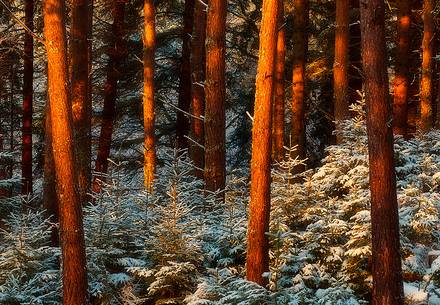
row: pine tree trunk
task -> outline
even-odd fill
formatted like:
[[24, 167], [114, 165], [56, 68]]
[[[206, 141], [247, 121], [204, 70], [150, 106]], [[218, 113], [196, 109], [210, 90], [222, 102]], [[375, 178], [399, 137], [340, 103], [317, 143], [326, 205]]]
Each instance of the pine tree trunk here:
[[334, 86], [334, 113], [336, 128], [336, 139], [337, 143], [342, 143], [341, 122], [350, 118], [349, 107], [349, 85], [348, 80], [349, 58], [348, 52], [349, 50], [349, 28], [350, 6], [349, 0], [336, 0], [336, 20], [335, 43], [335, 54], [333, 70]]
[[61, 249], [63, 264], [63, 304], [67, 305], [76, 304], [87, 304], [87, 281], [85, 247], [81, 205], [78, 189], [78, 180], [75, 165], [73, 134], [73, 122], [69, 97], [67, 70], [67, 59], [66, 34], [63, 21], [65, 12], [64, 1], [58, 0], [45, 0], [43, 9], [44, 17], [44, 34], [46, 41], [46, 46], [48, 65], [48, 93], [49, 97], [53, 155], [55, 168], [57, 192], [59, 203], [60, 233]]
[[410, 2], [407, 0], [397, 0], [397, 6], [398, 10], [397, 15], [398, 22], [397, 33], [397, 39], [395, 71], [394, 88], [393, 117], [393, 125], [394, 133], [399, 135], [406, 136], [407, 131], [408, 109], [409, 67], [409, 33], [411, 22], [410, 16], [411, 12]]
[[[308, 40], [307, 32], [309, 16], [308, 4], [308, 0], [294, 0], [293, 50], [293, 66], [292, 89], [292, 119], [291, 142], [291, 146], [297, 146], [293, 152], [291, 157], [294, 158], [305, 159], [305, 82], [305, 71], [307, 58]], [[306, 168], [302, 165], [298, 165], [293, 170], [293, 175], [301, 172]]]
[[208, 5], [206, 39], [206, 70], [205, 93], [206, 102], [205, 109], [205, 173], [205, 188], [210, 191], [223, 190], [225, 186], [226, 173], [225, 172], [225, 96], [226, 92], [225, 83], [225, 38], [226, 26], [227, 0], [210, 0]]
[[273, 114], [272, 137], [272, 160], [280, 162], [284, 156], [284, 115], [285, 111], [284, 107], [285, 87], [284, 83], [285, 57], [286, 52], [285, 39], [284, 12], [284, 0], [279, 0], [278, 19], [278, 27], [276, 47], [275, 75], [274, 84], [274, 95]]
[[89, 35], [90, 31], [89, 27], [90, 23], [89, 17], [90, 5], [89, 0], [73, 0], [71, 10], [71, 25], [70, 56], [72, 96], [72, 108], [74, 128], [75, 151], [77, 160], [80, 196], [83, 204], [87, 203], [87, 193], [90, 189], [91, 173], [91, 121], [92, 107], [89, 92], [89, 65], [90, 45], [91, 43]]
[[260, 38], [259, 57], [256, 84], [256, 89], [252, 138], [251, 181], [249, 215], [247, 252], [246, 263], [246, 276], [248, 280], [253, 281], [261, 285], [265, 285], [267, 281], [262, 274], [269, 271], [269, 253], [267, 232], [269, 231], [270, 205], [270, 187], [271, 139], [272, 102], [275, 73], [274, 69], [277, 41], [277, 24], [279, 0], [263, 0], [262, 17], [260, 28]]
[[433, 58], [433, 51], [434, 21], [432, 12], [434, 9], [434, 0], [424, 0], [423, 7], [423, 12], [424, 28], [422, 46], [422, 71], [420, 89], [420, 129], [423, 133], [429, 131], [432, 127], [432, 80]]
[[143, 57], [144, 65], [144, 93], [143, 97], [144, 125], [144, 185], [148, 191], [152, 190], [156, 164], [155, 145], [155, 130], [154, 126], [155, 118], [154, 87], [154, 71], [155, 37], [155, 10], [153, 0], [144, 0], [144, 39], [143, 37], [144, 49]]
[[361, 6], [362, 55], [365, 84], [365, 96], [367, 104], [367, 120], [371, 203], [372, 243], [372, 275], [373, 279], [372, 300], [372, 305], [403, 305], [403, 291], [401, 269], [398, 211], [396, 192], [396, 182], [393, 151], [393, 136], [391, 123], [392, 115], [389, 100], [384, 17], [385, 13], [385, 5], [383, 0], [372, 0], [367, 4]]
[[[112, 42], [107, 69], [107, 79], [104, 88], [104, 103], [102, 115], [102, 119], [97, 158], [95, 164], [95, 172], [99, 173], [106, 174], [108, 170], [108, 160], [110, 153], [114, 121], [116, 109], [117, 85], [120, 75], [119, 71], [124, 53], [124, 26], [125, 0], [115, 0], [112, 12], [113, 17], [112, 34], [114, 41]], [[105, 176], [94, 178], [92, 187], [94, 192], [101, 192], [101, 184], [99, 180], [105, 181]]]
[[[184, 24], [182, 36], [182, 51], [179, 86], [178, 108], [188, 113], [190, 112], [191, 94], [191, 64], [190, 60], [191, 52], [191, 38], [193, 29], [194, 5], [195, 0], [185, 0], [184, 19]], [[189, 148], [188, 139], [185, 137], [189, 135], [190, 125], [190, 121], [186, 114], [181, 111], [177, 111], [177, 120], [176, 124], [177, 144], [178, 148], [185, 149]]]
[[[191, 114], [196, 117], [200, 118], [204, 116], [205, 100], [204, 84], [205, 78], [206, 52], [205, 48], [206, 28], [206, 9], [204, 5], [201, 1], [195, 0], [194, 17], [194, 23], [191, 47], [191, 57], [192, 77], [191, 94], [192, 92], [191, 105]], [[194, 143], [190, 142], [190, 155], [195, 167], [196, 167], [195, 174], [198, 178], [203, 178], [204, 160], [204, 149], [200, 146]], [[203, 146], [204, 144], [204, 124], [202, 119], [191, 118], [190, 123], [191, 139]]]
[[[59, 216], [57, 196], [56, 189], [55, 168], [52, 145], [52, 125], [50, 115], [50, 105], [47, 101], [45, 112], [45, 131], [44, 164], [43, 191], [43, 207], [46, 211], [47, 217], [50, 217], [54, 223], [59, 223]], [[51, 241], [51, 245], [55, 247], [59, 246], [59, 234], [58, 230], [55, 226], [52, 228]]]
[[[32, 193], [33, 184], [32, 173], [32, 126], [33, 104], [33, 36], [27, 32], [25, 33], [24, 52], [23, 88], [22, 129], [22, 194], [27, 194]], [[25, 25], [31, 30], [33, 30], [34, 4], [33, 0], [25, 0]]]

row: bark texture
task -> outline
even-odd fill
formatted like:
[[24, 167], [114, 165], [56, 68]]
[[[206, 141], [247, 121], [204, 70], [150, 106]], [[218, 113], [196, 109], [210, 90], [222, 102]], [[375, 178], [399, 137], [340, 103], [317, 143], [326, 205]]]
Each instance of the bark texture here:
[[284, 118], [285, 110], [284, 104], [285, 90], [284, 77], [286, 48], [285, 41], [284, 11], [284, 0], [278, 0], [279, 9], [278, 10], [278, 26], [276, 48], [275, 74], [274, 85], [273, 117], [272, 132], [272, 160], [280, 162], [284, 156]]
[[48, 63], [48, 93], [49, 97], [52, 140], [52, 148], [56, 177], [56, 185], [59, 204], [60, 236], [62, 258], [63, 290], [63, 304], [68, 305], [74, 304], [78, 305], [87, 304], [88, 298], [85, 248], [81, 206], [78, 185], [77, 173], [75, 166], [73, 135], [73, 122], [69, 97], [67, 70], [67, 56], [65, 24], [64, 19], [65, 14], [64, 1], [58, 0], [45, 0], [43, 8], [44, 16], [44, 34], [46, 42], [46, 48]]
[[108, 160], [110, 153], [114, 121], [115, 117], [117, 92], [117, 84], [121, 74], [119, 70], [120, 70], [122, 60], [125, 53], [124, 30], [125, 0], [115, 0], [112, 12], [113, 18], [112, 33], [113, 41], [109, 53], [109, 60], [107, 68], [107, 79], [104, 88], [104, 105], [102, 115], [102, 119], [97, 158], [95, 164], [95, 172], [103, 174], [99, 177], [94, 178], [92, 187], [94, 192], [100, 192], [102, 187], [100, 181], [105, 181], [105, 175], [108, 170]]
[[252, 138], [251, 180], [248, 235], [246, 266], [246, 276], [248, 280], [253, 281], [261, 285], [266, 285], [267, 279], [263, 278], [263, 273], [269, 271], [269, 256], [268, 237], [266, 233], [269, 231], [270, 205], [270, 183], [271, 145], [271, 131], [273, 88], [275, 75], [274, 66], [276, 53], [277, 37], [278, 0], [263, 0], [262, 19], [260, 29], [260, 37], [259, 56], [256, 83], [256, 89]]
[[[305, 159], [305, 82], [306, 75], [305, 71], [307, 59], [308, 40], [307, 33], [308, 23], [309, 19], [308, 0], [294, 0], [293, 51], [293, 66], [292, 89], [292, 118], [291, 141], [291, 146], [298, 146], [292, 153], [292, 158]], [[293, 175], [301, 172], [305, 169], [304, 165], [298, 165], [293, 170]]]
[[226, 173], [225, 172], [225, 92], [225, 40], [226, 24], [227, 4], [227, 0], [210, 0], [208, 5], [206, 37], [206, 70], [205, 93], [206, 102], [205, 109], [205, 169], [204, 173], [206, 189], [210, 191], [223, 190], [225, 186]]
[[[191, 64], [190, 60], [191, 52], [191, 38], [193, 29], [194, 11], [195, 0], [185, 0], [184, 17], [184, 23], [182, 35], [182, 50], [179, 85], [178, 108], [189, 114], [191, 101]], [[177, 138], [177, 144], [178, 148], [185, 149], [189, 148], [188, 138], [185, 138], [189, 135], [190, 125], [190, 121], [187, 115], [183, 111], [178, 111], [177, 114], [176, 130]]]
[[155, 130], [154, 126], [155, 118], [154, 87], [154, 65], [155, 43], [155, 10], [153, 0], [144, 0], [144, 36], [143, 40], [144, 46], [143, 56], [144, 68], [144, 93], [143, 97], [144, 135], [144, 186], [151, 192], [153, 184], [156, 164], [155, 145]]
[[424, 27], [422, 45], [422, 70], [420, 89], [420, 129], [423, 133], [429, 131], [432, 127], [433, 120], [432, 107], [432, 88], [433, 52], [434, 22], [433, 13], [435, 0], [424, 0], [423, 5], [423, 23]]
[[192, 75], [191, 93], [192, 93], [190, 110], [193, 117], [190, 118], [190, 136], [196, 143], [190, 142], [190, 156], [196, 168], [195, 171], [195, 175], [200, 178], [203, 178], [204, 160], [204, 150], [202, 146], [204, 145], [204, 123], [202, 119], [196, 119], [204, 116], [205, 104], [205, 95], [204, 88], [205, 74], [206, 56], [205, 52], [206, 24], [206, 7], [199, 1], [195, 1], [194, 14], [194, 23], [191, 46], [191, 61]]
[[373, 279], [372, 300], [372, 305], [403, 305], [403, 288], [402, 283], [398, 216], [398, 209], [396, 193], [396, 181], [393, 154], [393, 136], [391, 123], [392, 115], [389, 101], [384, 19], [385, 11], [385, 5], [383, 0], [372, 0], [366, 3], [361, 3], [362, 58], [365, 81], [365, 90], [367, 106], [367, 119], [369, 162], [371, 205], [372, 243], [372, 275]]
[[[22, 159], [21, 163], [22, 169], [22, 194], [25, 195], [31, 193], [33, 188], [32, 165], [32, 126], [33, 104], [33, 55], [33, 36], [26, 31], [25, 34], [24, 48], [23, 87], [22, 132]], [[34, 13], [34, 0], [25, 0], [25, 24], [32, 32], [34, 27], [33, 23]]]
[[350, 6], [349, 0], [336, 0], [336, 21], [335, 44], [335, 55], [333, 69], [334, 91], [334, 115], [336, 127], [336, 139], [337, 143], [342, 143], [341, 126], [341, 122], [350, 118], [349, 107], [349, 84], [348, 80], [349, 64], [349, 28]]
[[406, 136], [407, 132], [408, 108], [409, 69], [410, 60], [409, 59], [409, 43], [411, 19], [410, 17], [411, 11], [410, 1], [406, 0], [397, 0], [397, 17], [398, 21], [397, 32], [397, 39], [395, 71], [394, 88], [393, 115], [393, 129], [395, 134]]
[[79, 186], [81, 201], [84, 205], [87, 201], [87, 193], [90, 189], [91, 177], [91, 121], [92, 107], [89, 90], [90, 47], [91, 41], [89, 25], [91, 27], [89, 16], [91, 2], [88, 0], [73, 0], [71, 10], [71, 23], [70, 56], [71, 76], [72, 108], [74, 128], [74, 137], [76, 157], [78, 172]]

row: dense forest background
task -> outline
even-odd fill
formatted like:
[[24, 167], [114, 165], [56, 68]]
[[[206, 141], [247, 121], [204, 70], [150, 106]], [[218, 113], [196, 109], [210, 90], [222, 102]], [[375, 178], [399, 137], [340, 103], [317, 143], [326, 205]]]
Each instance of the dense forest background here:
[[[360, 1], [254, 0], [118, 0], [112, 1], [0, 0], [0, 304], [323, 304], [440, 304], [440, 123], [438, 6], [435, 0]], [[389, 147], [378, 168], [372, 161]], [[386, 98], [374, 92], [376, 82], [382, 85]], [[374, 79], [370, 70], [376, 71], [385, 78]], [[217, 49], [224, 50], [224, 59], [215, 56]], [[388, 176], [377, 176], [383, 168]]]

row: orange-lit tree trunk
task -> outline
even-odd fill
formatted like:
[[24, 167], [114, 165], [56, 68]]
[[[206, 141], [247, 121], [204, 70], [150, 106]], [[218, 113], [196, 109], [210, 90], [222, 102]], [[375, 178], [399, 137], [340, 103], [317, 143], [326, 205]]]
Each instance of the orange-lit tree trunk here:
[[[32, 136], [33, 94], [33, 36], [27, 32], [25, 33], [24, 52], [23, 88], [22, 129], [22, 194], [27, 194], [32, 192], [32, 187], [33, 183], [32, 178]], [[33, 30], [34, 3], [33, 0], [25, 0], [25, 25], [31, 30]]]
[[[309, 12], [308, 7], [308, 0], [294, 0], [293, 50], [293, 67], [292, 90], [292, 118], [291, 141], [291, 146], [298, 146], [292, 153], [292, 158], [305, 159], [305, 82], [305, 72], [307, 57], [308, 41], [308, 37], [307, 33], [308, 29]], [[298, 165], [293, 170], [294, 174], [302, 172], [304, 169], [304, 165]]]
[[191, 113], [194, 117], [190, 118], [190, 138], [197, 143], [190, 142], [190, 156], [196, 168], [195, 175], [200, 178], [203, 178], [204, 160], [204, 150], [202, 146], [204, 145], [204, 124], [202, 119], [196, 119], [204, 116], [205, 100], [204, 86], [205, 76], [205, 65], [206, 61], [205, 50], [206, 24], [206, 9], [203, 3], [199, 0], [195, 1], [194, 14], [194, 23], [191, 46], [191, 61], [192, 75], [191, 94], [192, 94], [190, 107]]
[[[190, 111], [191, 95], [191, 65], [190, 61], [191, 51], [191, 38], [193, 29], [194, 11], [195, 0], [185, 0], [184, 17], [184, 25], [182, 35], [182, 50], [179, 85], [178, 108], [188, 113]], [[181, 111], [177, 111], [177, 120], [176, 124], [177, 144], [178, 148], [189, 148], [189, 144], [186, 137], [189, 135], [190, 125], [189, 119], [185, 113]]]
[[206, 35], [206, 70], [205, 93], [206, 102], [205, 109], [205, 169], [204, 173], [206, 190], [215, 191], [220, 189], [224, 189], [226, 176], [225, 171], [225, 96], [226, 92], [225, 83], [225, 38], [226, 26], [227, 0], [210, 0], [208, 5]]
[[70, 56], [72, 96], [72, 106], [74, 129], [74, 136], [76, 157], [77, 161], [79, 184], [79, 189], [81, 197], [81, 201], [84, 205], [87, 201], [87, 193], [90, 189], [91, 173], [91, 121], [92, 107], [89, 92], [89, 50], [91, 42], [89, 35], [90, 31], [89, 29], [90, 23], [89, 17], [90, 5], [89, 0], [73, 0], [71, 6], [71, 15]]
[[[50, 105], [47, 101], [45, 112], [45, 131], [44, 164], [43, 191], [43, 206], [46, 211], [48, 217], [50, 217], [52, 222], [57, 223], [59, 222], [59, 217], [57, 195], [56, 191], [55, 166], [53, 157], [52, 140], [52, 133], [50, 113]], [[51, 245], [55, 247], [59, 245], [59, 233], [55, 225], [52, 229], [51, 240]]]
[[277, 39], [277, 20], [278, 16], [279, 0], [263, 0], [262, 17], [260, 28], [260, 37], [259, 56], [256, 83], [256, 89], [252, 138], [251, 180], [247, 251], [246, 264], [246, 278], [263, 286], [268, 281], [263, 277], [263, 273], [269, 271], [269, 250], [267, 233], [269, 229], [270, 207], [270, 188], [271, 140], [272, 100], [275, 74], [274, 67], [276, 53]]
[[273, 112], [272, 139], [272, 160], [280, 162], [284, 156], [284, 117], [285, 111], [284, 107], [285, 87], [284, 83], [285, 57], [286, 52], [285, 39], [284, 12], [284, 0], [278, 0], [279, 9], [278, 10], [279, 17], [278, 18], [278, 27], [276, 47], [276, 58], [275, 69], [274, 90]]
[[[107, 79], [104, 88], [104, 103], [102, 115], [101, 130], [100, 134], [97, 158], [95, 164], [95, 172], [99, 173], [106, 174], [108, 169], [108, 159], [110, 154], [111, 144], [116, 107], [117, 89], [117, 85], [120, 75], [119, 71], [122, 59], [124, 55], [124, 26], [125, 0], [117, 0], [113, 2], [112, 16], [113, 14], [112, 37], [113, 41], [109, 53], [109, 60], [107, 68]], [[92, 187], [94, 192], [101, 192], [101, 184], [99, 180], [105, 181], [105, 176], [94, 178]]]
[[398, 10], [397, 15], [398, 20], [397, 33], [397, 39], [395, 71], [394, 90], [393, 115], [393, 125], [394, 133], [399, 135], [406, 136], [407, 131], [408, 109], [408, 99], [409, 77], [409, 35], [411, 20], [410, 16], [411, 12], [410, 0], [397, 0], [397, 7]]
[[144, 36], [143, 40], [144, 46], [143, 56], [144, 66], [144, 93], [143, 97], [144, 125], [144, 184], [147, 190], [151, 191], [154, 178], [156, 162], [155, 147], [155, 130], [154, 126], [155, 118], [154, 87], [154, 65], [155, 43], [155, 10], [153, 0], [144, 0]]
[[342, 143], [341, 126], [341, 121], [346, 120], [350, 118], [349, 107], [349, 84], [348, 80], [349, 58], [349, 28], [350, 6], [349, 0], [336, 0], [336, 20], [335, 43], [335, 55], [333, 68], [334, 92], [334, 113], [336, 128], [336, 139], [337, 143]]
[[64, 1], [60, 0], [45, 0], [43, 8], [44, 20], [44, 32], [48, 65], [48, 93], [49, 97], [53, 155], [56, 177], [56, 186], [59, 205], [60, 237], [63, 272], [63, 304], [67, 305], [76, 304], [87, 304], [87, 280], [85, 248], [81, 204], [78, 189], [78, 180], [75, 165], [73, 134], [73, 122], [69, 97], [67, 70], [67, 60], [66, 33], [63, 20], [65, 12]]
[[433, 58], [433, 50], [434, 22], [433, 13], [435, 0], [424, 0], [423, 7], [423, 13], [424, 27], [422, 45], [422, 70], [420, 89], [420, 130], [425, 132], [432, 128], [432, 80]]
[[372, 275], [373, 279], [372, 300], [372, 305], [403, 305], [403, 291], [401, 269], [398, 211], [396, 192], [396, 182], [393, 151], [393, 136], [391, 123], [392, 115], [389, 100], [389, 91], [387, 70], [384, 17], [385, 13], [385, 5], [383, 0], [370, 0], [367, 5], [361, 5], [362, 57], [363, 63], [365, 96], [367, 105], [367, 119], [369, 162], [371, 205], [372, 242]]

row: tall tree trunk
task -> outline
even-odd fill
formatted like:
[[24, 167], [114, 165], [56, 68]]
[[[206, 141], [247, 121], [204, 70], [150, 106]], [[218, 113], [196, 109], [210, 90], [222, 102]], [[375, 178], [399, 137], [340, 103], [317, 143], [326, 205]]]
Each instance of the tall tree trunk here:
[[[297, 146], [296, 149], [292, 153], [292, 158], [305, 159], [305, 82], [305, 71], [307, 59], [308, 39], [308, 23], [309, 19], [308, 0], [294, 0], [293, 50], [293, 67], [292, 90], [292, 118], [291, 141], [291, 146]], [[305, 169], [304, 165], [298, 165], [293, 170], [293, 175], [301, 172]]]
[[267, 279], [263, 278], [263, 273], [269, 271], [269, 253], [267, 232], [269, 231], [270, 205], [270, 194], [271, 134], [272, 104], [274, 80], [275, 76], [274, 66], [276, 53], [277, 41], [277, 20], [278, 16], [279, 0], [263, 0], [262, 17], [260, 28], [260, 37], [259, 56], [256, 83], [256, 89], [252, 138], [251, 181], [249, 215], [246, 267], [246, 276], [248, 280], [253, 281], [261, 285], [266, 285]]
[[[179, 89], [178, 104], [178, 108], [188, 113], [190, 111], [191, 95], [191, 65], [190, 61], [191, 51], [191, 38], [193, 29], [194, 11], [195, 0], [185, 0], [184, 17], [184, 24], [182, 36], [182, 53], [180, 71]], [[189, 136], [190, 124], [189, 119], [185, 113], [181, 111], [177, 111], [177, 120], [176, 124], [177, 144], [178, 148], [185, 149], [190, 147], [186, 136]]]
[[[57, 196], [56, 189], [55, 168], [52, 144], [52, 125], [50, 115], [50, 105], [47, 101], [45, 112], [45, 136], [44, 159], [44, 166], [43, 189], [43, 206], [46, 211], [47, 217], [50, 217], [54, 223], [59, 223], [59, 216]], [[55, 226], [52, 228], [51, 241], [51, 245], [55, 247], [59, 245], [59, 234], [58, 230]]]
[[333, 70], [334, 86], [334, 113], [336, 128], [336, 139], [337, 143], [342, 143], [341, 122], [350, 118], [349, 107], [349, 85], [348, 80], [349, 58], [349, 28], [350, 6], [349, 0], [336, 0], [336, 20], [335, 43], [335, 54]]
[[[116, 107], [117, 89], [117, 84], [120, 77], [120, 73], [119, 71], [124, 53], [125, 44], [124, 43], [124, 26], [125, 0], [115, 0], [112, 12], [113, 17], [112, 34], [113, 41], [110, 49], [109, 60], [107, 68], [107, 79], [104, 88], [104, 103], [102, 115], [102, 119], [97, 158], [95, 164], [95, 172], [99, 173], [106, 174], [108, 169], [108, 159], [110, 154], [111, 144]], [[94, 192], [101, 192], [101, 185], [100, 180], [105, 182], [105, 176], [94, 178], [92, 187]]]
[[91, 121], [92, 107], [89, 92], [89, 60], [91, 40], [89, 36], [90, 30], [89, 31], [90, 21], [89, 17], [90, 5], [89, 0], [73, 0], [71, 8], [71, 25], [70, 56], [72, 96], [72, 106], [74, 129], [74, 138], [78, 172], [80, 197], [83, 204], [87, 203], [87, 193], [90, 189], [91, 173]]
[[406, 136], [407, 132], [408, 108], [409, 71], [409, 34], [411, 22], [410, 13], [411, 15], [411, 8], [409, 0], [397, 0], [397, 7], [398, 10], [397, 15], [398, 20], [397, 33], [397, 38], [396, 59], [395, 68], [394, 91], [393, 114], [393, 125], [394, 133], [399, 135]]
[[[22, 128], [22, 194], [27, 194], [32, 193], [33, 184], [32, 173], [32, 126], [33, 104], [33, 36], [27, 32], [25, 33], [24, 52], [23, 90]], [[25, 0], [25, 25], [31, 30], [33, 30], [33, 18], [34, 4], [33, 0]]]
[[153, 0], [144, 0], [144, 39], [143, 37], [144, 49], [143, 57], [144, 65], [144, 93], [143, 97], [144, 117], [144, 184], [147, 190], [151, 191], [154, 178], [156, 164], [155, 145], [155, 130], [154, 126], [155, 118], [154, 87], [154, 65], [155, 43], [155, 10]]
[[85, 247], [81, 205], [78, 189], [78, 180], [75, 165], [73, 134], [72, 130], [73, 124], [69, 94], [67, 71], [67, 59], [66, 36], [64, 18], [65, 14], [64, 1], [58, 0], [45, 0], [43, 8], [44, 18], [44, 33], [46, 41], [46, 46], [48, 66], [48, 93], [49, 97], [53, 155], [55, 167], [57, 192], [59, 203], [60, 233], [61, 249], [63, 264], [63, 304], [67, 305], [76, 304], [87, 304], [88, 295], [87, 290], [87, 281]]
[[361, 6], [362, 54], [367, 108], [367, 118], [371, 207], [372, 239], [372, 275], [373, 279], [372, 300], [372, 305], [403, 305], [403, 298], [399, 234], [398, 209], [396, 193], [396, 181], [393, 154], [393, 136], [391, 122], [392, 115], [389, 100], [384, 17], [385, 13], [385, 5], [383, 0], [372, 0]]
[[[196, 117], [200, 118], [204, 116], [205, 100], [204, 84], [205, 78], [205, 72], [206, 56], [205, 51], [206, 23], [206, 9], [204, 5], [201, 1], [195, 0], [194, 17], [194, 23], [191, 47], [191, 56], [192, 78], [191, 91], [192, 95], [191, 102], [191, 114]], [[195, 175], [200, 178], [203, 178], [204, 158], [204, 150], [202, 146], [204, 145], [204, 125], [203, 120], [192, 117], [190, 123], [191, 139], [200, 145], [190, 142], [190, 156], [196, 168]]]
[[284, 83], [285, 57], [286, 52], [285, 39], [284, 12], [284, 0], [278, 0], [279, 9], [278, 10], [278, 27], [276, 47], [275, 75], [274, 84], [273, 120], [272, 131], [272, 157], [274, 161], [281, 161], [284, 156], [284, 119], [285, 111], [284, 107], [285, 87]]
[[432, 127], [432, 80], [433, 58], [433, 51], [434, 21], [433, 17], [434, 3], [435, 0], [424, 0], [423, 7], [423, 11], [424, 29], [422, 45], [422, 71], [420, 89], [420, 130], [427, 133]]
[[210, 0], [208, 6], [206, 34], [206, 70], [205, 93], [206, 97], [205, 114], [205, 173], [205, 188], [210, 191], [223, 190], [225, 186], [226, 173], [225, 172], [225, 96], [226, 92], [225, 83], [225, 38], [226, 26], [227, 0]]

